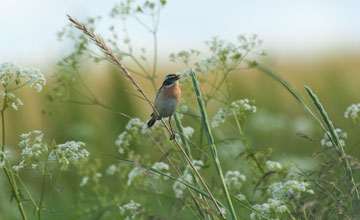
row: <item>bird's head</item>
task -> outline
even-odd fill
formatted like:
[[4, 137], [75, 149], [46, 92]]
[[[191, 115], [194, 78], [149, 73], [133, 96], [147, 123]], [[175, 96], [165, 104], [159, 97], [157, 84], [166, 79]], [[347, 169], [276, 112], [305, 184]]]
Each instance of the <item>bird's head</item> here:
[[169, 87], [171, 87], [175, 82], [176, 84], [176, 81], [180, 79], [180, 74], [169, 74], [164, 78], [163, 85]]

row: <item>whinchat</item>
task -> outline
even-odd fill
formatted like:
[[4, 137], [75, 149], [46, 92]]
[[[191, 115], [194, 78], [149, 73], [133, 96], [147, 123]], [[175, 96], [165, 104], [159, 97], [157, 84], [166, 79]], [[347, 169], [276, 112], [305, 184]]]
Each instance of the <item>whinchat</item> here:
[[169, 117], [169, 123], [172, 134], [170, 140], [174, 139], [175, 137], [172, 127], [171, 122], [171, 118], [175, 111], [180, 101], [181, 97], [181, 90], [177, 81], [180, 79], [180, 75], [172, 74], [168, 74], [165, 78], [162, 85], [158, 91], [155, 98], [154, 105], [155, 108], [159, 114], [158, 116], [154, 111], [151, 115], [151, 119], [147, 123], [149, 128], [153, 126], [157, 120], [165, 117]]

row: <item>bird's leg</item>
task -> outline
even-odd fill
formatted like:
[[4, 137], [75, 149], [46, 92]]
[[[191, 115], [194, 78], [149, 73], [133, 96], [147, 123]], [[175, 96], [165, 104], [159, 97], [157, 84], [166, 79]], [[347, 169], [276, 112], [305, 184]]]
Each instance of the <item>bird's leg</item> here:
[[171, 119], [172, 115], [170, 115], [169, 118], [169, 124], [171, 132], [170, 140], [171, 140], [175, 139], [175, 135], [173, 129], [172, 128]]

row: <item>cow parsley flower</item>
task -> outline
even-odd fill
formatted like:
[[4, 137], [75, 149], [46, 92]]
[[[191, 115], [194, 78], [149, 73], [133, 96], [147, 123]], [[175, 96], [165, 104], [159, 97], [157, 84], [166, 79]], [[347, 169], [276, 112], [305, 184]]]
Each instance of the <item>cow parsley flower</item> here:
[[21, 140], [18, 145], [22, 149], [21, 154], [21, 161], [16, 165], [12, 168], [17, 172], [23, 168], [28, 166], [34, 169], [38, 168], [39, 163], [46, 160], [48, 161], [48, 165], [63, 164], [68, 164], [73, 161], [76, 161], [82, 158], [85, 158], [89, 156], [89, 152], [85, 149], [81, 149], [85, 144], [81, 142], [70, 141], [63, 144], [54, 145], [50, 145], [43, 141], [43, 132], [35, 130], [30, 132], [21, 134], [20, 136]]
[[224, 123], [227, 117], [231, 116], [235, 113], [237, 115], [244, 118], [246, 113], [249, 112], [255, 113], [257, 109], [249, 100], [250, 99], [242, 99], [232, 102], [229, 107], [221, 108], [218, 111], [215, 115], [211, 124], [212, 128], [217, 127], [221, 124], [219, 123]]
[[[181, 198], [183, 197], [183, 193], [186, 188], [187, 187], [183, 184], [177, 181], [175, 181], [175, 182], [173, 185], [173, 189], [176, 198]], [[191, 184], [193, 183], [193, 177], [191, 173], [192, 168], [188, 165], [187, 165], [182, 176], [183, 177], [178, 179], [182, 181], [184, 181], [183, 180]], [[200, 160], [194, 160], [192, 161], [195, 168], [199, 171], [204, 165], [204, 163]]]
[[132, 200], [130, 202], [122, 206], [119, 206], [120, 215], [122, 216], [127, 215], [126, 220], [135, 219], [136, 215], [140, 214], [139, 213], [140, 207], [141, 209], [141, 204], [137, 203]]
[[183, 133], [186, 138], [188, 139], [193, 136], [194, 132], [194, 129], [192, 127], [188, 126], [189, 127], [184, 127], [183, 129]]
[[[347, 139], [347, 133], [342, 131], [341, 129], [337, 128], [336, 127], [335, 131], [337, 134], [339, 138], [339, 141], [342, 146], [345, 146], [345, 139]], [[324, 132], [324, 137], [321, 141], [321, 145], [325, 147], [332, 147], [333, 145], [329, 137], [330, 136], [331, 136], [330, 132], [326, 132], [325, 134]]]
[[117, 169], [116, 165], [112, 164], [107, 168], [106, 173], [108, 175], [112, 175], [110, 176], [114, 175]]
[[8, 160], [10, 156], [9, 152], [8, 150], [2, 151], [0, 148], [0, 169], [4, 167], [6, 164], [6, 160]]
[[353, 104], [347, 108], [344, 114], [344, 117], [348, 119], [350, 119], [355, 123], [360, 123], [360, 103], [356, 104]]
[[272, 196], [272, 198], [277, 199], [283, 199], [291, 195], [297, 198], [299, 198], [303, 192], [304, 193], [314, 194], [314, 190], [310, 189], [310, 184], [309, 184], [305, 182], [301, 182], [297, 180], [289, 180], [285, 182], [278, 182], [271, 184], [267, 190], [268, 194]]
[[87, 177], [83, 177], [79, 185], [81, 187], [85, 186], [88, 182], [89, 178], [86, 176]]
[[36, 91], [39, 92], [41, 91], [43, 86], [46, 84], [46, 80], [43, 74], [39, 69], [30, 67], [31, 68], [24, 68], [13, 63], [10, 62], [0, 63], [0, 84], [5, 88], [11, 89], [15, 89], [19, 87], [20, 85], [25, 84], [29, 85], [31, 87], [35, 88]]
[[[120, 134], [115, 142], [115, 144], [118, 148], [118, 150], [120, 154], [124, 154], [127, 149], [129, 148], [131, 141], [140, 135], [145, 135], [149, 134], [151, 130], [148, 128], [146, 123], [141, 121], [139, 118], [133, 118], [128, 121], [124, 131]], [[160, 123], [157, 123], [153, 128], [157, 126], [156, 125]]]
[[[163, 162], [157, 162], [153, 164], [152, 168], [153, 168], [160, 171], [165, 172], [166, 172], [166, 174], [170, 175], [170, 173], [165, 171], [169, 171], [169, 165]], [[155, 179], [159, 179], [160, 175], [161, 174], [153, 173], [153, 176]], [[166, 180], [168, 179], [167, 177], [163, 176], [164, 178], [162, 179]]]
[[135, 167], [129, 172], [128, 177], [127, 185], [130, 186], [135, 178], [139, 176], [143, 176], [145, 174], [146, 170], [140, 167]]
[[242, 183], [246, 181], [246, 177], [243, 175], [238, 171], [228, 171], [225, 176], [225, 181], [226, 185], [227, 185], [232, 188], [237, 189], [241, 188], [242, 184]]
[[89, 156], [89, 152], [85, 149], [80, 149], [85, 146], [85, 143], [81, 142], [71, 141], [69, 141], [63, 144], [56, 145], [54, 149], [50, 152], [49, 156], [49, 160], [53, 162], [57, 162], [63, 164], [68, 164], [71, 162], [88, 157]]
[[255, 209], [260, 213], [261, 213], [261, 215], [256, 212], [252, 212], [249, 217], [253, 220], [255, 220], [259, 219], [259, 220], [263, 219], [262, 215], [269, 217], [276, 217], [279, 214], [286, 212], [288, 209], [283, 203], [281, 200], [273, 199], [269, 198], [271, 199], [268, 199], [267, 203], [260, 204], [256, 204], [252, 206]]
[[4, 91], [0, 91], [0, 99], [3, 104], [5, 97], [6, 99], [6, 101], [8, 105], [16, 111], [18, 110], [19, 106], [23, 106], [23, 105], [22, 101], [18, 98], [12, 93], [5, 93]]
[[279, 162], [271, 161], [266, 161], [266, 167], [268, 171], [271, 171], [278, 172], [282, 171], [283, 167], [282, 166]]

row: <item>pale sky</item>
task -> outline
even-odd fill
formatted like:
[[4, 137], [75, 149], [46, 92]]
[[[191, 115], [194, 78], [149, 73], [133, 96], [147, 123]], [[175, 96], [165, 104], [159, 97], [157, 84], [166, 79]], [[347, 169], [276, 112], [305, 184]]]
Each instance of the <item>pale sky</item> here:
[[[203, 42], [214, 36], [230, 40], [235, 40], [237, 35], [256, 33], [264, 42], [264, 47], [270, 55], [319, 54], [339, 48], [360, 51], [360, 0], [346, 0], [342, 1], [334, 0], [229, 0], [169, 0], [161, 16], [159, 35], [159, 51], [164, 58], [171, 52], [192, 48], [202, 48]], [[57, 41], [56, 34], [68, 21], [65, 14], [69, 14], [81, 20], [88, 16], [102, 15], [104, 17], [109, 14], [110, 10], [116, 1], [102, 0], [0, 0], [0, 62], [9, 61], [36, 66], [41, 66], [48, 62], [54, 63], [67, 53], [68, 43]], [[151, 48], [151, 39], [140, 26], [130, 25], [129, 30], [132, 34], [133, 42], [139, 42], [143, 46]], [[103, 23], [111, 21], [104, 19]]]

